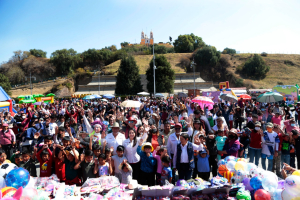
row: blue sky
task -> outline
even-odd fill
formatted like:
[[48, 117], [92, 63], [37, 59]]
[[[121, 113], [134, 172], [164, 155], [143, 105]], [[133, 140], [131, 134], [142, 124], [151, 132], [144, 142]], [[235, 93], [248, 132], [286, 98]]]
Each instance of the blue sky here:
[[300, 53], [300, 28], [299, 24], [300, 18], [299, 10], [300, 6], [299, 0], [206, 0], [102, 0], [0, 0], [0, 63], [9, 59], [15, 50], [28, 50], [32, 48], [41, 49], [47, 52], [48, 58], [55, 49], [72, 48], [78, 52], [82, 52], [90, 48], [100, 49], [106, 46], [115, 45], [119, 48], [121, 42], [126, 41], [133, 43], [140, 41], [140, 34], [142, 30], [148, 34], [153, 30], [155, 42], [167, 42], [170, 35], [175, 40], [179, 35], [193, 33], [203, 38], [206, 43], [215, 46], [218, 50], [222, 50], [226, 47], [234, 48], [238, 51], [245, 52], [261, 52]]

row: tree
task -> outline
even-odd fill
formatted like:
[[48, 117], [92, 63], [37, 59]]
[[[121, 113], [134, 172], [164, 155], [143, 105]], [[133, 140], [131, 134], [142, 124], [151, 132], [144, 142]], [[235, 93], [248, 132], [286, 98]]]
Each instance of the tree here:
[[[156, 69], [155, 73], [156, 83], [155, 81], [156, 88], [156, 92], [160, 93], [169, 92], [167, 93], [172, 93], [175, 79], [175, 73], [167, 59], [164, 55], [157, 55], [159, 56], [155, 56], [155, 63]], [[147, 87], [148, 91], [152, 93], [154, 92], [153, 68], [153, 59], [152, 59], [146, 72], [147, 82], [148, 80]]]
[[125, 42], [120, 43], [121, 47], [121, 48], [129, 46], [129, 43], [124, 41]]
[[262, 58], [262, 57], [257, 54], [254, 54], [254, 56], [246, 61], [242, 69], [242, 73], [249, 77], [257, 78], [260, 79], [265, 77], [270, 68], [271, 67], [267, 66]]
[[60, 50], [57, 50], [51, 54], [50, 61], [55, 67], [56, 65], [56, 71], [58, 75], [67, 75], [69, 72], [74, 70], [76, 66], [78, 66], [79, 63], [82, 62], [82, 59], [78, 53], [73, 49], [68, 49], [70, 50], [64, 49]]
[[222, 53], [225, 54], [236, 54], [236, 50], [234, 49], [233, 49], [226, 47], [223, 51]]
[[83, 59], [84, 64], [91, 65], [89, 66], [94, 66], [99, 65], [104, 66], [106, 62], [110, 59], [113, 54], [108, 48], [105, 48], [101, 50], [91, 49], [89, 49], [81, 54], [81, 56]]
[[116, 79], [117, 79], [115, 93], [119, 95], [124, 95], [129, 94], [134, 95], [143, 90], [142, 88], [140, 76], [139, 71], [139, 69], [136, 63], [136, 62], [132, 56], [128, 56], [130, 57], [124, 57], [121, 61], [120, 67], [119, 67]]
[[24, 81], [25, 76], [23, 70], [18, 66], [14, 66], [10, 68], [9, 69], [6, 74], [6, 75], [8, 78], [11, 84], [18, 84]]
[[52, 76], [56, 70], [55, 68], [48, 60], [44, 59], [40, 59], [32, 55], [29, 56], [29, 57], [25, 59], [21, 67], [23, 70], [25, 74], [29, 75], [30, 71], [32, 73], [30, 74], [42, 75], [47, 74], [48, 76]]
[[219, 62], [220, 56], [221, 56], [219, 51], [217, 51], [215, 47], [209, 46], [203, 48], [198, 50], [195, 54], [194, 58], [196, 63], [202, 67], [210, 67], [214, 66]]
[[169, 38], [170, 43], [172, 43], [172, 37], [170, 35]]
[[10, 95], [10, 91], [11, 87], [9, 80], [4, 74], [0, 73], [0, 86], [4, 89], [6, 93]]
[[30, 54], [36, 57], [39, 57], [46, 58], [47, 51], [46, 53], [45, 51], [38, 49], [30, 49], [29, 52], [30, 50]]
[[26, 51], [23, 51], [20, 50], [12, 52], [14, 53], [14, 54], [10, 60], [14, 62], [18, 62], [21, 61], [30, 56], [30, 52]]
[[175, 40], [174, 44], [174, 48], [176, 53], [187, 53], [192, 52], [197, 49], [200, 48], [204, 47], [206, 46], [201, 37], [195, 36], [193, 33], [189, 35], [188, 34], [184, 35], [179, 35], [177, 39]]
[[[162, 45], [154, 44], [154, 49], [155, 53], [160, 54], [166, 54], [167, 52], [167, 48], [166, 47]], [[150, 46], [150, 52], [153, 52], [153, 46]]]

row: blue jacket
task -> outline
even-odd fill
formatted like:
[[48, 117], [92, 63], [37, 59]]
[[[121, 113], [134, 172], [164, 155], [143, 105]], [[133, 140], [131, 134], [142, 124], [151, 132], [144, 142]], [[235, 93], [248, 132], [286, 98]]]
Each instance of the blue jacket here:
[[29, 128], [28, 128], [25, 133], [25, 137], [24, 141], [27, 140], [33, 140], [34, 139], [34, 135], [37, 131], [37, 129], [33, 127]]
[[142, 171], [147, 173], [151, 173], [155, 171], [156, 160], [153, 156], [151, 152], [149, 157], [147, 157], [146, 153], [141, 150], [141, 146], [138, 146], [137, 151], [137, 152], [140, 156], [141, 160], [141, 169]]
[[[189, 169], [187, 170], [191, 170], [195, 168], [194, 157], [194, 153], [193, 146], [191, 142], [188, 142], [187, 146], [187, 150], [189, 163]], [[176, 167], [179, 171], [180, 168], [180, 162], [182, 150], [181, 147], [181, 143], [177, 144], [177, 152]]]

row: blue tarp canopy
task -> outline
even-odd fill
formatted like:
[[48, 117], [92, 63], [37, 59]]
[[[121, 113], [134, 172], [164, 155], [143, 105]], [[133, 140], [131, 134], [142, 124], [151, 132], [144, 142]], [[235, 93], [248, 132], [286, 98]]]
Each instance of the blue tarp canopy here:
[[0, 85], [0, 101], [6, 101], [11, 99], [8, 94], [4, 91], [4, 90]]

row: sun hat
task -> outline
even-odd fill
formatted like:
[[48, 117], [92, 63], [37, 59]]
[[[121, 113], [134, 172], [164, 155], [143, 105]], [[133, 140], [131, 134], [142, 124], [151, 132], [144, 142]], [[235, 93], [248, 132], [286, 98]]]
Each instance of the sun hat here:
[[258, 120], [256, 123], [255, 121], [255, 126], [261, 126], [261, 124]]
[[[74, 152], [71, 150], [70, 149], [69, 153], [74, 156]], [[77, 150], [74, 150], [76, 155], [79, 156], [79, 154]]]
[[185, 111], [182, 115], [182, 117], [183, 117], [187, 118], [188, 116], [188, 115]]
[[201, 151], [201, 154], [206, 154], [207, 152], [208, 151], [205, 150]]
[[269, 121], [266, 125], [266, 127], [268, 127], [273, 128], [275, 126], [270, 122]]
[[150, 146], [151, 148], [151, 152], [154, 150], [153, 147], [150, 142], [145, 142], [147, 143], [144, 143], [141, 149], [143, 152], [145, 147], [146, 146]]
[[8, 127], [8, 124], [7, 123], [3, 123], [2, 126], [4, 127]]
[[113, 128], [120, 128], [120, 127], [118, 122], [114, 122], [112, 126], [110, 127]]
[[231, 128], [229, 132], [234, 133], [236, 136], [237, 134], [237, 130], [234, 128], [232, 128], [232, 130]]

